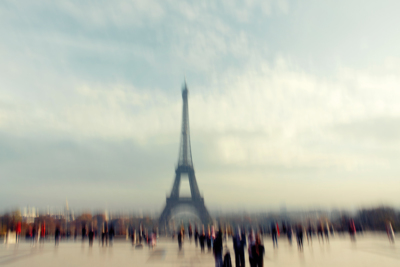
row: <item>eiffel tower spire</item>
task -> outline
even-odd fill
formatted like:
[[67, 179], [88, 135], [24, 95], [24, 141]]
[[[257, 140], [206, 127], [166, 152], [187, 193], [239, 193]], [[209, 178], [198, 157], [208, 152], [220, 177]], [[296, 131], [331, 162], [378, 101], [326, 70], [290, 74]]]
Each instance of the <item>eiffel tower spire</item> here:
[[183, 101], [182, 116], [182, 122], [181, 133], [180, 146], [179, 153], [178, 166], [193, 166], [191, 150], [190, 137], [189, 123], [188, 104], [188, 90], [185, 78], [185, 82], [182, 88], [182, 97]]

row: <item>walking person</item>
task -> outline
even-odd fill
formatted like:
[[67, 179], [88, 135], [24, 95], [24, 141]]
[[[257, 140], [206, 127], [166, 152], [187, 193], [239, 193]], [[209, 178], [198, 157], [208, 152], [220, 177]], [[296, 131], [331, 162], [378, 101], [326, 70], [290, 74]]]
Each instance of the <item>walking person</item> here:
[[58, 246], [59, 244], [60, 237], [61, 233], [60, 230], [60, 226], [58, 225], [56, 226], [55, 235], [55, 246]]
[[271, 224], [271, 232], [273, 244], [274, 249], [276, 244], [276, 247], [278, 247], [278, 242], [277, 237], [278, 233], [277, 229], [276, 224], [277, 223], [273, 222]]
[[318, 239], [319, 241], [321, 236], [321, 240], [324, 241], [323, 234], [323, 227], [322, 222], [319, 222], [317, 229], [317, 233]]
[[391, 222], [387, 222], [386, 225], [386, 231], [390, 242], [393, 243], [395, 242], [395, 236], [392, 226]]
[[298, 245], [298, 249], [302, 251], [303, 249], [303, 228], [301, 224], [298, 224], [296, 230], [297, 241]]
[[191, 224], [189, 223], [188, 229], [188, 233], [190, 242], [191, 244], [193, 232]]
[[93, 245], [94, 235], [94, 231], [92, 226], [89, 231], [88, 237], [89, 241], [89, 247], [92, 247]]
[[214, 226], [211, 226], [211, 249], [213, 247], [214, 241], [216, 237], [216, 235]]
[[329, 226], [327, 221], [324, 225], [323, 232], [324, 230], [325, 241], [328, 242], [329, 242]]
[[206, 236], [207, 244], [208, 252], [211, 252], [211, 246], [212, 244], [211, 239], [211, 235], [210, 228], [208, 228], [208, 231]]
[[251, 250], [253, 259], [253, 265], [250, 267], [263, 267], [263, 259], [265, 251], [265, 249], [263, 245], [261, 244], [261, 240], [259, 235], [257, 235], [255, 240], [255, 244], [253, 245]]
[[306, 230], [307, 236], [307, 240], [309, 244], [311, 242], [312, 244], [312, 239], [313, 229], [311, 223], [312, 222], [308, 222], [308, 225]]
[[252, 253], [252, 247], [255, 243], [254, 237], [252, 231], [250, 231], [248, 238], [248, 246], [249, 262], [251, 267], [254, 266], [254, 259]]
[[36, 240], [36, 234], [37, 234], [36, 230], [36, 226], [35, 223], [32, 227], [32, 246], [35, 246]]
[[45, 222], [43, 222], [43, 224], [41, 226], [41, 235], [40, 242], [43, 246], [44, 244], [44, 243], [46, 235], [46, 229]]
[[287, 235], [288, 239], [290, 245], [292, 245], [292, 236], [293, 232], [292, 231], [292, 227], [289, 225], [288, 224], [286, 231], [287, 231]]
[[194, 236], [196, 248], [198, 245], [199, 233], [196, 225], [195, 228], [195, 232]]
[[236, 267], [244, 267], [245, 265], [244, 253], [245, 245], [245, 237], [243, 241], [240, 231], [240, 229], [239, 228], [236, 234], [233, 238], [233, 244], [235, 256], [235, 261]]
[[204, 231], [204, 227], [202, 231], [202, 232], [199, 237], [199, 241], [201, 249], [201, 253], [204, 253], [205, 251], [205, 244], [206, 236]]
[[16, 231], [16, 243], [19, 243], [20, 239], [21, 231], [21, 222], [19, 221], [17, 222]]
[[134, 246], [135, 242], [135, 228], [132, 227], [131, 230], [131, 236], [130, 234], [131, 238], [132, 246]]
[[218, 231], [215, 238], [213, 246], [213, 251], [215, 259], [215, 266], [218, 267], [223, 267], [223, 261], [222, 256], [223, 248], [222, 235], [221, 231]]
[[84, 224], [82, 224], [82, 243], [83, 243], [86, 236], [86, 225]]
[[180, 230], [178, 234], [178, 239], [179, 251], [181, 251], [182, 247], [182, 241], [183, 237], [182, 230]]
[[111, 224], [109, 232], [109, 245], [112, 246], [113, 244], [113, 240], [115, 233], [114, 229], [113, 224]]
[[351, 240], [352, 241], [354, 242], [355, 240], [356, 229], [355, 224], [353, 219], [352, 218], [349, 222], [349, 232]]

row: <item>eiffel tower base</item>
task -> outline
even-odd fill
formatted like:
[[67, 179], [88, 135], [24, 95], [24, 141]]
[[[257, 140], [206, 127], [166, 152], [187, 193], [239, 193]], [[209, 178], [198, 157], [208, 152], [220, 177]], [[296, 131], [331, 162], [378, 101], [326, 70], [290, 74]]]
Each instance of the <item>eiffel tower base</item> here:
[[159, 219], [159, 229], [166, 231], [168, 230], [164, 228], [166, 228], [172, 215], [174, 209], [180, 206], [188, 206], [192, 208], [196, 213], [204, 226], [206, 226], [213, 223], [212, 219], [207, 210], [204, 203], [204, 198], [195, 198], [197, 199], [189, 198], [176, 198], [168, 197], [166, 200], [166, 205]]

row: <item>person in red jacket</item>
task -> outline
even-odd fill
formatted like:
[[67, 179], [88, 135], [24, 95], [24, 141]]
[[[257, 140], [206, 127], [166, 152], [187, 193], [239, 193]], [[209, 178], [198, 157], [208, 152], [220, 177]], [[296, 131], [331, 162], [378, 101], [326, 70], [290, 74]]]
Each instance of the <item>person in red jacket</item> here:
[[43, 224], [41, 226], [41, 235], [40, 239], [41, 243], [45, 244], [44, 243], [46, 234], [45, 236], [45, 232], [46, 230], [45, 223], [44, 221]]
[[17, 222], [16, 231], [16, 243], [19, 243], [21, 231], [21, 222], [19, 222], [21, 221]]

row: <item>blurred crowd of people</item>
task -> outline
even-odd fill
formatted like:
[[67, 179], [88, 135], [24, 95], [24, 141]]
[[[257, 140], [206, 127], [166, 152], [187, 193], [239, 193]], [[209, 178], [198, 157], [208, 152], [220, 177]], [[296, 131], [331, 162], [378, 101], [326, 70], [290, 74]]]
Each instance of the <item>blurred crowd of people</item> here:
[[[247, 230], [243, 227], [238, 227], [234, 230], [227, 231], [220, 230], [216, 231], [214, 226], [202, 227], [194, 226], [194, 232], [190, 223], [187, 228], [188, 232], [187, 234], [183, 225], [178, 228], [176, 233], [172, 233], [172, 238], [177, 237], [178, 244], [180, 252], [182, 250], [185, 237], [191, 242], [194, 235], [194, 241], [196, 248], [199, 244], [201, 253], [205, 253], [205, 246], [208, 252], [213, 252], [216, 267], [227, 267], [232, 266], [231, 254], [225, 246], [225, 255], [223, 255], [223, 240], [231, 236], [233, 244], [235, 266], [242, 267], [246, 266], [245, 252], [247, 248], [248, 260], [250, 267], [254, 267], [263, 266], [263, 261], [265, 250], [263, 243], [263, 238], [267, 232], [262, 228], [255, 230], [252, 227]], [[288, 243], [292, 246], [293, 235], [296, 238], [298, 250], [303, 252], [304, 238], [306, 238], [309, 245], [313, 243], [313, 238], [317, 238], [319, 242], [329, 242], [330, 236], [334, 235], [334, 228], [322, 220], [314, 224], [309, 221], [304, 225], [300, 223], [292, 224], [282, 222], [280, 226], [277, 222], [272, 222], [268, 230], [272, 240], [273, 248], [278, 249], [278, 239], [285, 237], [288, 239]], [[351, 241], [355, 241], [357, 229], [353, 220], [349, 220], [348, 225], [348, 231]], [[389, 221], [386, 226], [387, 234], [390, 242], [394, 242], [394, 231]]]
[[[183, 248], [183, 244], [186, 238], [191, 244], [193, 239], [196, 247], [200, 247], [200, 253], [205, 253], [206, 249], [210, 254], [212, 251], [215, 259], [215, 265], [218, 267], [232, 266], [231, 254], [223, 244], [231, 237], [233, 244], [235, 266], [244, 267], [246, 262], [245, 253], [247, 248], [248, 261], [251, 267], [263, 266], [263, 262], [265, 251], [263, 240], [268, 233], [270, 235], [274, 249], [278, 249], [278, 241], [283, 238], [287, 238], [289, 244], [292, 245], [293, 235], [296, 238], [298, 250], [303, 252], [304, 236], [308, 244], [312, 244], [313, 238], [317, 238], [319, 242], [329, 242], [329, 238], [334, 234], [334, 229], [328, 222], [320, 220], [316, 223], [306, 222], [304, 225], [299, 223], [291, 224], [286, 222], [278, 223], [274, 220], [267, 229], [260, 227], [256, 230], [250, 226], [248, 229], [239, 226], [235, 229], [221, 228], [217, 230], [214, 225], [200, 226], [189, 223], [186, 229], [183, 223], [176, 232], [172, 232], [172, 238], [177, 239], [180, 252]], [[61, 230], [60, 224], [57, 224], [52, 234], [47, 227], [45, 222], [35, 223], [22, 228], [20, 220], [9, 229], [8, 233], [15, 233], [15, 242], [19, 243], [21, 239], [22, 230], [25, 229], [25, 239], [30, 242], [32, 246], [43, 245], [46, 240], [50, 240], [51, 236], [54, 236], [55, 246], [59, 245], [60, 239], [64, 238], [68, 238], [68, 234]], [[97, 228], [92, 224], [82, 223], [81, 228], [81, 239], [84, 244], [87, 239], [91, 248], [93, 245], [94, 239], [98, 238], [100, 246], [112, 246], [115, 234], [114, 225], [104, 220]], [[147, 230], [141, 222], [137, 231], [132, 225], [126, 232], [126, 238], [131, 240], [132, 246], [139, 247], [146, 245], [150, 248], [154, 248], [157, 243], [157, 229]], [[354, 221], [350, 218], [347, 229], [352, 242], [356, 240], [357, 227]], [[385, 226], [387, 235], [390, 242], [395, 242], [395, 235], [391, 222], [388, 221]], [[78, 228], [75, 226], [74, 239], [76, 242], [78, 235]], [[11, 234], [7, 234], [5, 241], [11, 238]]]

